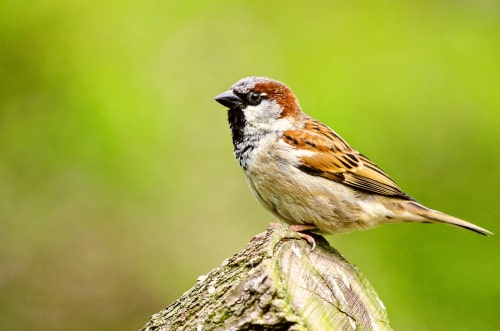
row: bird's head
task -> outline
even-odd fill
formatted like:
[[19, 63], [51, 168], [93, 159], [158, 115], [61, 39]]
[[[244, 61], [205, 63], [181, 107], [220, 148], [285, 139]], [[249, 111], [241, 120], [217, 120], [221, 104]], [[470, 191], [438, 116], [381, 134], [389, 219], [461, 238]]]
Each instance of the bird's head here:
[[252, 76], [241, 79], [232, 86], [231, 89], [216, 96], [215, 100], [221, 104], [229, 108], [229, 112], [238, 113], [243, 116], [244, 120], [249, 123], [265, 123], [282, 118], [291, 117], [298, 117], [301, 111], [298, 101], [291, 89], [282, 83], [278, 81], [265, 77], [258, 77]]

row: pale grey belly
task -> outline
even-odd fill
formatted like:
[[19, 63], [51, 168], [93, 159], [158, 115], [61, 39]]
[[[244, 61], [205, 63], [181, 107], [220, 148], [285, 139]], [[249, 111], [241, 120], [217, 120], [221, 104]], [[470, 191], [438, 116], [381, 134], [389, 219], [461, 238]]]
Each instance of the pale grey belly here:
[[373, 227], [377, 222], [368, 217], [358, 202], [361, 196], [369, 198], [366, 194], [358, 192], [349, 187], [342, 184], [319, 177], [309, 175], [294, 167], [286, 167], [287, 173], [283, 173], [283, 169], [272, 169], [271, 171], [255, 173], [247, 172], [247, 178], [250, 188], [264, 207], [279, 219], [289, 224], [312, 224], [324, 233], [338, 233]]

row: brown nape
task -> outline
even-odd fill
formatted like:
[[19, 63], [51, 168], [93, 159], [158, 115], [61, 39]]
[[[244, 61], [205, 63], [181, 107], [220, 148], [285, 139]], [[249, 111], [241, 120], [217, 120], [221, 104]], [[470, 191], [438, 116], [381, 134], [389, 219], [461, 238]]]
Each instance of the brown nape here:
[[268, 97], [267, 98], [271, 100], [276, 100], [277, 103], [282, 106], [282, 117], [293, 116], [297, 116], [301, 111], [298, 101], [290, 88], [278, 82], [274, 81], [267, 81], [255, 84], [254, 91], [260, 93], [266, 93]]

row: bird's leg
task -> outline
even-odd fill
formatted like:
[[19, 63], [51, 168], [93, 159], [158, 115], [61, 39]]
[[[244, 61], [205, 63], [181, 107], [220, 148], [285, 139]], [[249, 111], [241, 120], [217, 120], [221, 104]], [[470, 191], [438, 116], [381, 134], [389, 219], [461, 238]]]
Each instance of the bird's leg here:
[[315, 250], [316, 244], [315, 239], [310, 235], [301, 232], [303, 231], [312, 230], [316, 229], [316, 227], [312, 225], [302, 224], [295, 224], [297, 225], [292, 225], [290, 226], [292, 230], [296, 232], [299, 236], [307, 241], [312, 247], [311, 246], [311, 251]]

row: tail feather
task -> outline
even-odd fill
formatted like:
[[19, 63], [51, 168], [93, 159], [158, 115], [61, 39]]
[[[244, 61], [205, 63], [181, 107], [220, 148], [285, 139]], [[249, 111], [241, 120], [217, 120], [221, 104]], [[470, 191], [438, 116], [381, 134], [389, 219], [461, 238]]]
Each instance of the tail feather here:
[[493, 233], [481, 227], [466, 221], [443, 213], [438, 211], [427, 208], [415, 202], [408, 202], [408, 205], [412, 206], [411, 208], [414, 214], [422, 217], [427, 220], [429, 220], [432, 222], [444, 223], [459, 227], [461, 227], [475, 232], [486, 236], [493, 235]]

